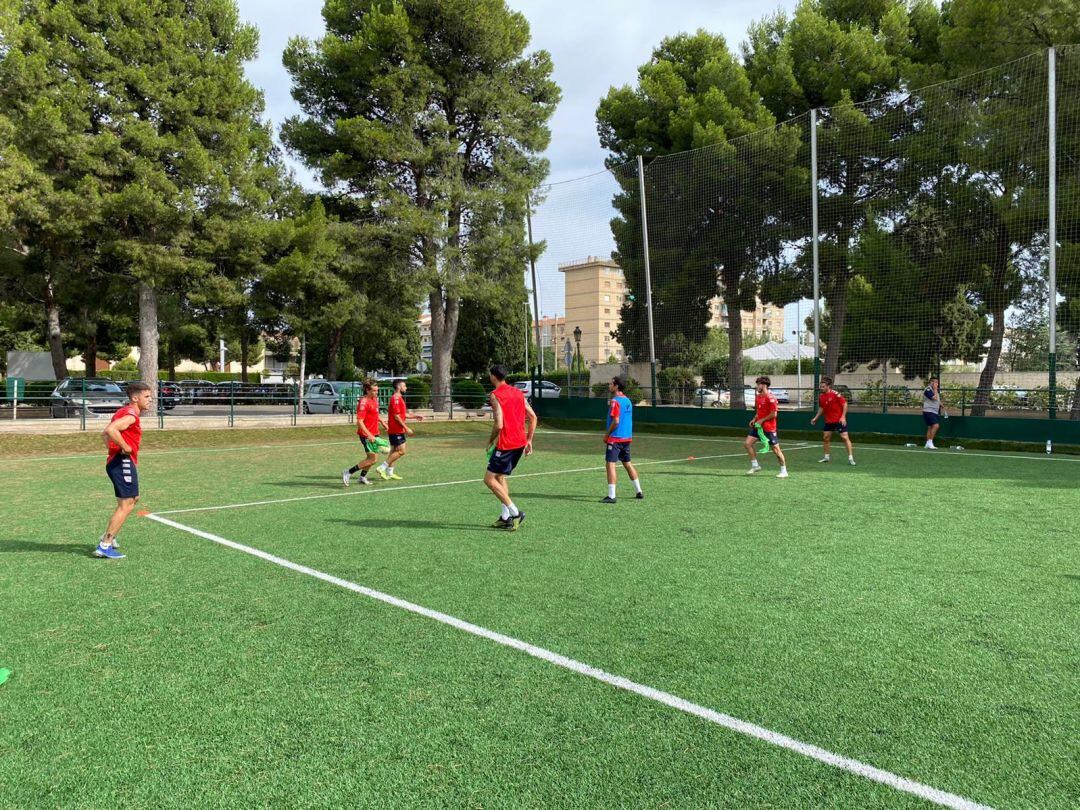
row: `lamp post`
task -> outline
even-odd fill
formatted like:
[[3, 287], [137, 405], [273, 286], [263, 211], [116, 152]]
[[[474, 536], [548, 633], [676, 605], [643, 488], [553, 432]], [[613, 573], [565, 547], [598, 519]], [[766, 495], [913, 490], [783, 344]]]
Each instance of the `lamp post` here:
[[581, 349], [580, 345], [582, 333], [580, 326], [576, 326], [573, 332], [576, 345], [577, 371], [580, 375], [583, 364], [583, 359], [581, 353]]

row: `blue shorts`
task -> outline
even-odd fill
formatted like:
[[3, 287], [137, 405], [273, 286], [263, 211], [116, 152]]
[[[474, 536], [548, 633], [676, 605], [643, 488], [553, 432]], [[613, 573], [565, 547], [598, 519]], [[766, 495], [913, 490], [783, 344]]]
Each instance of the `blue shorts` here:
[[630, 442], [609, 442], [606, 446], [606, 452], [605, 457], [607, 463], [611, 463], [622, 462], [627, 463], [631, 461]]
[[492, 454], [488, 464], [487, 470], [496, 474], [510, 476], [522, 457], [525, 447], [507, 450], [500, 450], [496, 449]]
[[924, 422], [927, 426], [937, 425], [941, 422], [938, 414], [926, 411], [923, 411], [922, 414]]
[[836, 432], [842, 434], [848, 433], [848, 429], [846, 423], [838, 422], [825, 422], [823, 430], [826, 432]]
[[[764, 431], [767, 441], [770, 446], [777, 446], [779, 443], [777, 431]], [[746, 434], [750, 437], [760, 438], [756, 429], [752, 428]]]
[[106, 473], [113, 484], [115, 496], [119, 499], [137, 498], [139, 494], [137, 468], [129, 456], [121, 454], [116, 456], [106, 464]]
[[391, 446], [395, 448], [404, 445], [407, 440], [407, 435], [403, 433], [401, 434], [388, 434], [388, 439]]

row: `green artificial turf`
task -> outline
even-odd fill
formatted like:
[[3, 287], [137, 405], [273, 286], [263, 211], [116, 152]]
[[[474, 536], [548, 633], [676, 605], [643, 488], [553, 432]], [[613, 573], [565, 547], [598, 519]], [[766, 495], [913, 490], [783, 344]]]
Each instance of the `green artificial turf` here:
[[[639, 502], [621, 471], [618, 504], [606, 506], [600, 435], [544, 432], [511, 481], [511, 493], [528, 517], [515, 534], [490, 529], [499, 507], [482, 484], [486, 426], [420, 425], [398, 470], [405, 481], [342, 489], [339, 471], [358, 460], [348, 427], [317, 437], [305, 430], [228, 450], [228, 432], [184, 440], [184, 451], [148, 448], [139, 461], [144, 508], [156, 512], [266, 500], [304, 499], [233, 509], [168, 514], [170, 519], [489, 628], [877, 767], [992, 806], [1067, 807], [1080, 805], [1080, 542], [1075, 526], [1080, 460], [864, 447], [851, 469], [836, 445], [831, 465], [818, 465], [819, 448], [788, 446], [791, 478], [777, 481], [775, 459], [750, 478], [740, 439], [640, 436], [633, 444], [647, 498]], [[916, 807], [915, 798], [434, 622], [144, 518], [133, 518], [120, 537], [127, 559], [112, 563], [87, 556], [114, 502], [99, 458], [9, 458], [0, 463], [5, 499], [0, 509], [0, 665], [13, 671], [0, 690], [0, 796], [5, 806], [521, 806]]]

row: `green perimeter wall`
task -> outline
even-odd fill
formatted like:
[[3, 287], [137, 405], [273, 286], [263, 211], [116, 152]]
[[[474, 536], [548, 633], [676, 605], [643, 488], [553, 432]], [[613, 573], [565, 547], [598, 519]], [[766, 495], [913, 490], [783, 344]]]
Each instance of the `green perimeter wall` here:
[[[1003, 449], [1026, 445], [1023, 449], [1042, 450], [1048, 439], [1063, 450], [1080, 451], [1080, 421], [1024, 418], [955, 416], [942, 421], [936, 443], [945, 446], [959, 442], [1000, 443]], [[751, 412], [717, 408], [642, 406], [634, 407], [634, 426], [695, 426], [711, 429], [746, 430]], [[921, 442], [926, 433], [921, 414], [900, 414], [849, 412], [848, 423], [852, 434], [875, 434]], [[540, 419], [602, 421], [606, 418], [607, 400], [599, 398], [550, 399], [533, 399], [533, 406]], [[813, 411], [780, 411], [779, 428], [781, 436], [803, 434], [820, 437], [821, 430], [809, 424]]]

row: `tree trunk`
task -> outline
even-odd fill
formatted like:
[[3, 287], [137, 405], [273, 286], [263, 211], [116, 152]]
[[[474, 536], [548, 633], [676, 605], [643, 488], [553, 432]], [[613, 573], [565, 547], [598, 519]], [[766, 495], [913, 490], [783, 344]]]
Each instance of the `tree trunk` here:
[[992, 311], [993, 320], [991, 334], [991, 341], [985, 364], [981, 373], [971, 410], [971, 416], [985, 416], [989, 404], [991, 390], [993, 386], [1000, 358], [1005, 330], [1005, 307], [995, 305]]
[[444, 298], [441, 287], [431, 292], [429, 297], [432, 319], [432, 376], [433, 408], [437, 411], [448, 411], [452, 394], [451, 383], [452, 352], [457, 330], [459, 317], [459, 301], [452, 297]]
[[327, 375], [329, 379], [334, 380], [338, 379], [339, 371], [339, 355], [344, 335], [344, 327], [331, 330], [328, 350], [327, 369]]
[[57, 380], [61, 380], [67, 378], [66, 357], [64, 350], [60, 322], [60, 312], [56, 301], [54, 285], [51, 274], [46, 274], [44, 295], [47, 324], [47, 337], [54, 373]]
[[846, 272], [841, 275], [834, 285], [833, 294], [827, 297], [831, 321], [822, 374], [835, 377], [838, 371], [844, 325], [846, 320], [846, 311], [848, 292], [848, 281]]
[[140, 357], [138, 364], [140, 379], [152, 386], [156, 384], [158, 367], [159, 333], [156, 289], [141, 280], [138, 284]]
[[249, 383], [248, 369], [248, 365], [250, 342], [247, 330], [244, 326], [241, 326], [240, 335], [241, 363], [241, 382], [245, 384]]
[[83, 356], [85, 367], [85, 373], [87, 377], [92, 377], [96, 376], [97, 352], [97, 344], [96, 335], [91, 335], [87, 340], [86, 348], [84, 350]]
[[728, 327], [729, 349], [728, 382], [730, 397], [729, 405], [731, 410], [744, 410], [746, 406], [744, 395], [745, 384], [743, 378], [742, 349], [742, 334], [741, 311], [739, 307], [728, 304]]
[[301, 334], [301, 346], [299, 366], [299, 404], [301, 412], [303, 412], [305, 394], [306, 372], [306, 333]]

